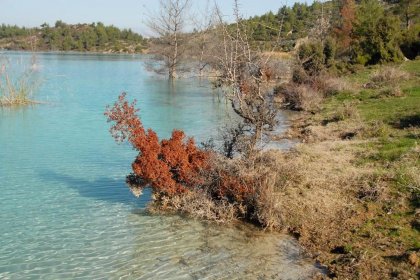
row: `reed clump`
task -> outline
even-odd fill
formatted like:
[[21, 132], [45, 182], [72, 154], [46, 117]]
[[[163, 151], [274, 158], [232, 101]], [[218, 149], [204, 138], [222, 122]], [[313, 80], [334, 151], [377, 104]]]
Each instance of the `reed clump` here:
[[38, 103], [38, 102], [32, 99], [34, 93], [39, 84], [36, 76], [35, 69], [32, 67], [23, 71], [22, 73], [17, 73], [10, 68], [12, 68], [9, 63], [2, 63], [0, 71], [0, 106], [17, 106], [33, 104]]

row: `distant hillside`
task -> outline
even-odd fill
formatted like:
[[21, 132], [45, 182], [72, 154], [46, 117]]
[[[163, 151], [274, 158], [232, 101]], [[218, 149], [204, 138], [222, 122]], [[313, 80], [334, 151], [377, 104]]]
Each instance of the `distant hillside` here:
[[[251, 17], [245, 20], [250, 35], [256, 46], [264, 50], [270, 49], [277, 39], [280, 28], [281, 30], [281, 45], [284, 51], [292, 50], [298, 38], [303, 38], [307, 36], [314, 36], [314, 32], [318, 32], [324, 26], [331, 35], [331, 31], [342, 24], [342, 16], [340, 12], [346, 0], [331, 0], [326, 2], [315, 1], [309, 5], [305, 3], [294, 3], [292, 7], [286, 6], [279, 7], [277, 12], [269, 12], [263, 15]], [[401, 27], [401, 32], [411, 29], [412, 36], [420, 37], [418, 33], [420, 30], [420, 0], [385, 0], [379, 2], [383, 4], [386, 10], [400, 19]], [[404, 33], [400, 35], [402, 42], [409, 34]], [[353, 1], [359, 3], [362, 1]]]
[[29, 28], [7, 25], [4, 24], [0, 26], [0, 49], [15, 50], [48, 51], [81, 51], [115, 53], [139, 53], [146, 47], [146, 40], [140, 35], [134, 32], [130, 29], [120, 29], [114, 26], [106, 26], [101, 22], [89, 24], [67, 24], [59, 20], [51, 27], [45, 23], [38, 28]]

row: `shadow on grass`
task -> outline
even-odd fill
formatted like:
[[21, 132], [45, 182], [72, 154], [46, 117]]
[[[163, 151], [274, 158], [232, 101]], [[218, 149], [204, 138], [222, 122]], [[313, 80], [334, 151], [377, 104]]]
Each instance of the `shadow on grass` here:
[[326, 119], [322, 120], [321, 123], [324, 126], [328, 125], [329, 123], [333, 123], [337, 122], [341, 120], [338, 116], [336, 116]]
[[150, 191], [145, 188], [144, 194], [138, 199], [133, 196], [125, 182], [125, 178], [120, 179], [108, 178], [99, 178], [91, 181], [65, 174], [60, 174], [52, 170], [44, 170], [38, 173], [42, 180], [54, 183], [64, 184], [70, 188], [77, 191], [80, 196], [102, 201], [113, 203], [122, 203], [144, 208], [150, 199]]
[[394, 122], [394, 127], [397, 128], [401, 129], [413, 127], [419, 128], [420, 126], [420, 114], [414, 114], [416, 115], [407, 116], [400, 119], [395, 123]]

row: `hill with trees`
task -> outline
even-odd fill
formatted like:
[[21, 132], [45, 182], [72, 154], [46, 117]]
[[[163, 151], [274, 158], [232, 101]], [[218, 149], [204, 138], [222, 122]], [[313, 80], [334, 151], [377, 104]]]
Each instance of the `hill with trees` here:
[[57, 20], [54, 26], [50, 26], [46, 23], [42, 24], [39, 28], [27, 28], [2, 24], [0, 27], [0, 48], [11, 50], [51, 51], [82, 51], [103, 52], [112, 53], [116, 52], [121, 53], [140, 53], [146, 46], [146, 41], [141, 35], [134, 32], [130, 29], [120, 29], [114, 26], [107, 26], [100, 22], [89, 24], [67, 24], [60, 20]]
[[[404, 0], [368, 1], [333, 0], [325, 2], [316, 1], [309, 5], [305, 3], [295, 3], [292, 7], [282, 6], [276, 13], [270, 12], [263, 15], [251, 17], [245, 21], [255, 46], [265, 50], [272, 48], [276, 44], [280, 43], [282, 50], [289, 51], [294, 48], [298, 39], [309, 37], [316, 37], [323, 40], [327, 37], [332, 37], [343, 51], [349, 47], [351, 39], [353, 42], [351, 50], [354, 61], [363, 64], [374, 64], [380, 60], [393, 61], [400, 59], [398, 52], [400, 48], [406, 58], [413, 58], [417, 55], [420, 48], [419, 42], [420, 24], [420, 0]], [[383, 53], [370, 53], [373, 49], [381, 51]], [[364, 37], [370, 37], [369, 41]]]

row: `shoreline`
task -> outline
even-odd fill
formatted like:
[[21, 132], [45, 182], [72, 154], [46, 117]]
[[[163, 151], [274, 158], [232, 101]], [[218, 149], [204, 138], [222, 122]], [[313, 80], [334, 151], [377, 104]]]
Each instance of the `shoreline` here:
[[58, 54], [79, 55], [88, 54], [97, 55], [101, 55], [116, 56], [120, 55], [129, 56], [144, 55], [147, 54], [143, 52], [139, 53], [119, 52], [107, 52], [87, 51], [65, 51], [45, 50], [38, 50], [34, 51], [30, 50], [22, 50], [8, 49], [0, 48], [0, 53], [13, 52], [33, 53], [36, 54]]
[[[370, 69], [361, 80], [358, 73], [344, 77], [356, 86], [352, 94], [341, 93], [327, 98], [321, 103], [321, 108], [315, 112], [301, 111], [289, 119], [291, 124], [290, 129], [283, 134], [286, 139], [299, 139], [300, 141], [288, 155], [281, 155], [285, 161], [294, 167], [296, 180], [291, 181], [291, 189], [285, 189], [282, 211], [289, 212], [288, 220], [285, 220], [284, 229], [297, 238], [298, 242], [315, 260], [328, 269], [327, 277], [334, 278], [386, 279], [392, 275], [399, 279], [408, 279], [420, 275], [419, 263], [420, 239], [418, 234], [420, 218], [418, 207], [418, 158], [420, 152], [417, 144], [412, 144], [418, 137], [418, 111], [411, 109], [412, 103], [404, 100], [408, 98], [415, 100], [418, 95], [418, 75], [411, 76], [408, 80], [400, 82], [405, 96], [380, 96], [382, 88], [376, 88], [366, 97], [362, 98], [366, 93], [361, 85], [367, 82], [376, 69]], [[371, 120], [372, 112], [384, 103], [394, 109], [385, 114], [381, 110]], [[414, 72], [419, 62], [410, 62], [400, 66]], [[392, 125], [399, 118], [410, 121], [410, 125]], [[347, 102], [354, 102], [352, 108], [348, 108]], [[339, 113], [345, 112], [344, 117], [336, 118]], [[397, 150], [393, 145], [405, 145]], [[347, 97], [346, 103], [341, 100], [342, 96]], [[413, 117], [400, 117], [408, 114]], [[359, 79], [354, 82], [353, 75]], [[315, 275], [315, 279], [324, 278]], [[389, 154], [385, 147], [391, 150]]]

